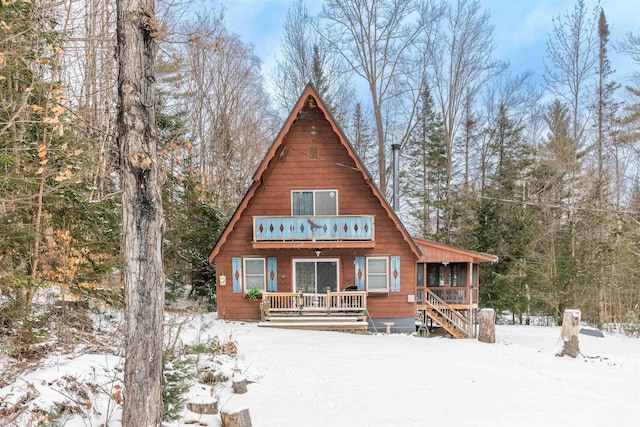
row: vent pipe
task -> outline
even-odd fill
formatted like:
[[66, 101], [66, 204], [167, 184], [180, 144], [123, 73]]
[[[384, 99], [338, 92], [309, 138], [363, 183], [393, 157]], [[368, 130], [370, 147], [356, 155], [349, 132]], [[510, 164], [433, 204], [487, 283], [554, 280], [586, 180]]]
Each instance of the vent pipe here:
[[399, 153], [401, 145], [396, 143], [391, 145], [393, 156], [393, 210], [397, 213], [399, 210]]

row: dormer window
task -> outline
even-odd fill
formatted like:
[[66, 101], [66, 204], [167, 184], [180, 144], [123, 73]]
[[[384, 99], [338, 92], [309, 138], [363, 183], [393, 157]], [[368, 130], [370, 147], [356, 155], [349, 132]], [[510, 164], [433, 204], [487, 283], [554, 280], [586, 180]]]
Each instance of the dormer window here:
[[337, 203], [337, 190], [311, 190], [307, 191], [295, 190], [292, 193], [292, 216], [320, 216], [337, 215], [338, 208]]

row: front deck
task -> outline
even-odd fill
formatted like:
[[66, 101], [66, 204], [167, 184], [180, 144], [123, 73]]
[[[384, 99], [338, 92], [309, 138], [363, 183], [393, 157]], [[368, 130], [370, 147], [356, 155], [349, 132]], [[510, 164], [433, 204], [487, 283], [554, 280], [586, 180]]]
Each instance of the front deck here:
[[261, 320], [258, 326], [267, 327], [275, 327], [293, 329], [333, 330], [357, 332], [368, 330], [367, 315], [367, 297], [366, 292], [358, 291], [330, 292], [322, 294], [318, 293], [268, 292], [263, 293], [260, 309]]

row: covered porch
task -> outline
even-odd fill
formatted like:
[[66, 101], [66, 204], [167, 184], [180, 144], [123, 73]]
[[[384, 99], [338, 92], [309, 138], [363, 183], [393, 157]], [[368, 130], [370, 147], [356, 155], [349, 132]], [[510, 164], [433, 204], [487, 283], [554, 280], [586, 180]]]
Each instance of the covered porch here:
[[479, 285], [479, 264], [485, 262], [496, 262], [497, 257], [422, 239], [414, 239], [424, 254], [417, 264], [416, 285], [416, 302], [419, 320], [422, 326], [427, 328], [442, 327], [452, 336], [458, 338], [471, 338], [475, 336], [475, 318], [478, 307]]

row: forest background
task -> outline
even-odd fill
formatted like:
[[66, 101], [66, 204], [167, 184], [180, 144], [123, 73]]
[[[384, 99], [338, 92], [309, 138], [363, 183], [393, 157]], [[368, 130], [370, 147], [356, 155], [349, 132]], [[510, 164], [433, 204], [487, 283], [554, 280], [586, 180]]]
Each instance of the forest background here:
[[[596, 324], [638, 320], [640, 292], [640, 29], [611, 38], [605, 10], [577, 1], [574, 7], [551, 18], [542, 81], [531, 72], [513, 73], [506, 58], [496, 58], [491, 16], [478, 0], [442, 2], [325, 0], [319, 13], [311, 15], [302, 1], [293, 2], [286, 16], [280, 50], [265, 78], [253, 46], [228, 30], [220, 3], [158, 3], [153, 33], [158, 43], [156, 73], [159, 152], [166, 177], [163, 189], [166, 222], [164, 254], [168, 301], [186, 297], [201, 300], [215, 310], [214, 268], [206, 257], [245, 192], [253, 173], [306, 83], [313, 83], [384, 194], [391, 198], [389, 151], [392, 143], [401, 144], [400, 218], [414, 235], [497, 255], [500, 261], [481, 270], [480, 304], [521, 317], [527, 314], [560, 316], [565, 308], [581, 308], [584, 319]], [[56, 1], [4, 0], [0, 6], [0, 333], [18, 348], [42, 339], [56, 301], [97, 299], [121, 306], [121, 203], [118, 149], [116, 143], [117, 77], [114, 0]], [[631, 60], [636, 72], [618, 76], [609, 58], [611, 50]], [[46, 294], [51, 305], [33, 304]]]

